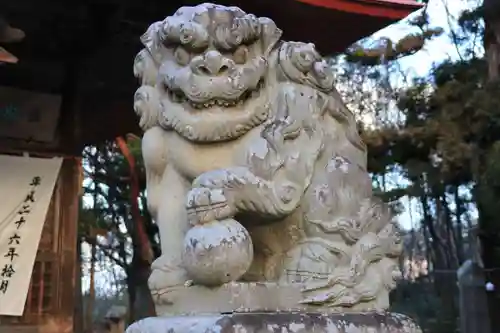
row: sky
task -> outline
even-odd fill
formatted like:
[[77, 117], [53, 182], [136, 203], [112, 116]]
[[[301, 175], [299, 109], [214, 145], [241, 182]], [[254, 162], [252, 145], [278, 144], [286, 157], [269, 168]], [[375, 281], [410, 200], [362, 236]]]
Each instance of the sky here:
[[[431, 26], [444, 28], [445, 32], [441, 37], [432, 40], [426, 43], [424, 49], [414, 55], [406, 57], [400, 61], [403, 67], [412, 71], [419, 76], [425, 76], [431, 69], [433, 64], [441, 62], [447, 59], [458, 59], [458, 54], [456, 49], [449, 36], [450, 30], [450, 24], [453, 25], [454, 19], [449, 19], [449, 17], [457, 19], [462, 11], [474, 5], [474, 2], [470, 0], [430, 0], [427, 9], [430, 19]], [[381, 36], [387, 36], [394, 40], [398, 40], [412, 31], [409, 27], [402, 23], [398, 23], [381, 30], [373, 35], [374, 37]]]

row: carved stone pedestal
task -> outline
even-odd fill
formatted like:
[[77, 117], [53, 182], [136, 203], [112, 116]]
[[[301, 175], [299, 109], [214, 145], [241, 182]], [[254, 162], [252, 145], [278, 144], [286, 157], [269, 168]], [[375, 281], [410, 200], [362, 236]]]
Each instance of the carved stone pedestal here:
[[276, 312], [272, 313], [236, 313], [232, 314], [162, 317], [148, 318], [138, 322], [129, 327], [126, 333], [259, 333], [371, 333], [418, 333], [422, 332], [411, 319], [403, 315], [391, 313], [342, 313], [332, 314], [289, 312]]
[[161, 293], [154, 295], [157, 316], [177, 316], [213, 313], [263, 313], [276, 312], [309, 313], [320, 312], [326, 314], [334, 314], [339, 312], [362, 313], [370, 311], [381, 311], [387, 309], [389, 305], [389, 297], [380, 297], [375, 301], [371, 303], [371, 308], [367, 309], [366, 304], [356, 305], [349, 308], [336, 307], [316, 306], [302, 302], [304, 284], [282, 284], [261, 282], [255, 283], [231, 282], [218, 287], [209, 288], [202, 286], [179, 287], [170, 289], [168, 293], [162, 295]]

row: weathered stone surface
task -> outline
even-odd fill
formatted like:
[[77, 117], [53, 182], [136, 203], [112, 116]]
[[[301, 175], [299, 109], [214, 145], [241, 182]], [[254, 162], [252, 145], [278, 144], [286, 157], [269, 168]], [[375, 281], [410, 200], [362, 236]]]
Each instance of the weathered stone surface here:
[[[384, 310], [389, 306], [388, 295], [400, 273], [397, 260], [402, 248], [398, 230], [385, 204], [373, 197], [371, 179], [367, 172], [366, 148], [359, 136], [353, 114], [344, 104], [334, 86], [335, 77], [331, 68], [311, 43], [281, 41], [281, 31], [272, 20], [248, 14], [237, 8], [206, 3], [200, 5], [183, 7], [171, 16], [152, 24], [142, 38], [144, 47], [135, 60], [134, 70], [142, 85], [135, 94], [135, 110], [141, 116], [140, 125], [145, 130], [142, 147], [147, 179], [148, 206], [159, 227], [163, 255], [153, 263], [149, 286], [159, 303], [174, 303], [172, 290], [197, 284], [211, 287], [231, 281], [264, 282], [295, 286], [301, 293], [300, 304], [342, 311]], [[230, 235], [206, 254], [214, 260], [205, 260], [197, 255], [186, 255], [185, 238], [196, 243], [187, 230], [233, 218], [248, 230], [253, 246], [253, 260], [247, 270], [249, 253]], [[207, 234], [194, 233], [208, 239], [218, 228], [202, 228]], [[230, 255], [232, 249], [243, 255]]]
[[180, 287], [169, 291], [168, 302], [162, 302], [161, 294], [156, 301], [156, 310], [159, 315], [166, 316], [175, 316], [187, 314], [208, 313], [254, 312], [293, 311], [299, 311], [307, 309], [306, 305], [300, 304], [302, 297], [300, 288], [295, 285], [279, 285], [275, 283], [244, 283], [232, 282], [213, 288], [207, 288], [203, 286]]
[[164, 318], [166, 317], [148, 318], [138, 322], [129, 327], [126, 333], [314, 333], [418, 333], [422, 332], [411, 319], [403, 315], [391, 313], [379, 313], [325, 314], [313, 313], [284, 312], [280, 313], [255, 313], [187, 316]]
[[[217, 287], [207, 288], [203, 286], [195, 285], [187, 287], [182, 286], [168, 290], [168, 297], [159, 294], [155, 300], [157, 313], [162, 316], [176, 316], [188, 314], [207, 313], [258, 312], [310, 312], [335, 313], [339, 311], [332, 307], [323, 307], [319, 305], [313, 305], [301, 302], [303, 298], [301, 284], [294, 284], [263, 282], [231, 282]], [[375, 311], [381, 309], [388, 300], [383, 300], [383, 305], [378, 305], [374, 301], [372, 309], [367, 310], [365, 305], [359, 308], [355, 306], [341, 309], [346, 312]], [[162, 302], [165, 298], [168, 302]]]
[[151, 25], [141, 40], [145, 48], [137, 56], [133, 70], [143, 85], [136, 91], [134, 107], [144, 132], [142, 149], [147, 179], [148, 207], [159, 228], [163, 255], [153, 263], [149, 283], [160, 317], [147, 319], [132, 325], [127, 333], [294, 333], [305, 332], [358, 333], [416, 333], [421, 331], [408, 317], [381, 312], [389, 308], [389, 294], [400, 274], [398, 260], [402, 247], [397, 226], [386, 205], [373, 196], [371, 179], [367, 172], [366, 147], [359, 136], [354, 115], [347, 109], [334, 86], [335, 77], [331, 68], [311, 43], [281, 41], [282, 32], [272, 20], [248, 14], [237, 8], [206, 3], [181, 8], [171, 16]]
[[248, 231], [239, 223], [233, 219], [228, 219], [195, 226], [188, 231], [184, 240], [184, 251], [182, 257], [183, 265], [186, 269], [189, 276], [192, 277], [194, 283], [206, 286], [219, 286], [223, 283], [237, 280], [246, 273], [252, 262], [253, 258], [253, 245]]

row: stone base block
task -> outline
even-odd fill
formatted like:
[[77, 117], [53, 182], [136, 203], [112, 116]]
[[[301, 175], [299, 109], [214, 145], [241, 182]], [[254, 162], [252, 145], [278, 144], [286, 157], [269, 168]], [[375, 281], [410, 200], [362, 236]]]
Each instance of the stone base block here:
[[290, 312], [275, 312], [271, 313], [245, 313], [223, 314], [148, 318], [132, 324], [125, 333], [250, 333], [422, 333], [419, 327], [409, 318], [403, 315], [392, 313], [339, 313], [333, 314]]

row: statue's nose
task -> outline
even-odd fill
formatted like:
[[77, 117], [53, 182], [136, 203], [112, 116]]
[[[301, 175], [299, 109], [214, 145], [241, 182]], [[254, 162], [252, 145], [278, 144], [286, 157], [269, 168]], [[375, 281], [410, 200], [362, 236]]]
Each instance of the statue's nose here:
[[209, 50], [205, 55], [203, 60], [198, 63], [196, 67], [196, 71], [200, 74], [212, 76], [215, 76], [223, 74], [229, 70], [229, 64], [226, 58], [222, 56], [220, 52], [212, 50]]

